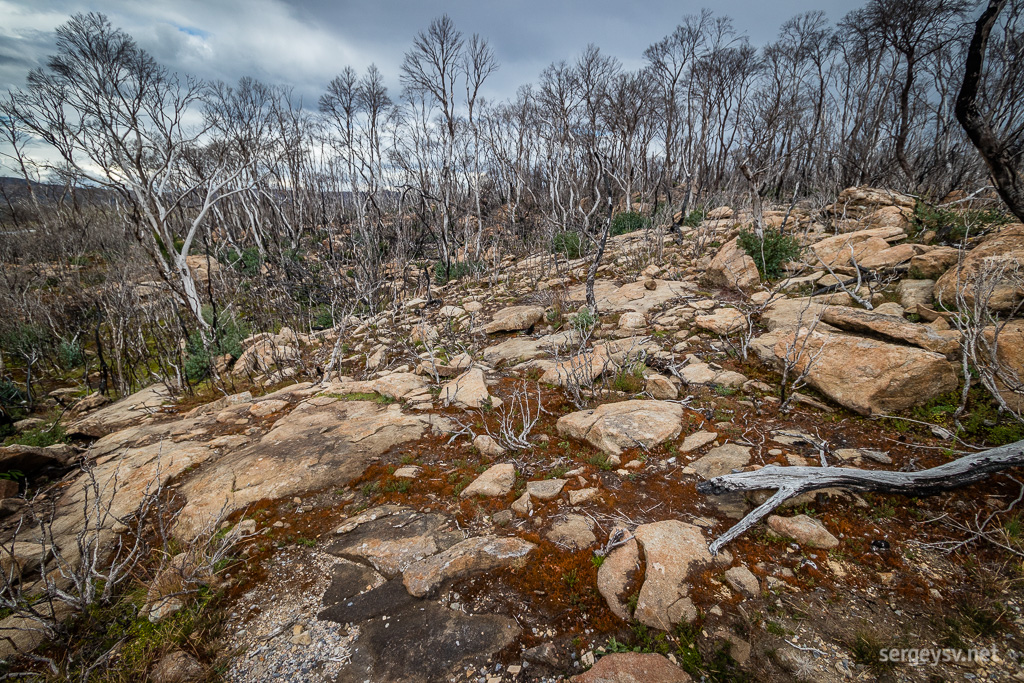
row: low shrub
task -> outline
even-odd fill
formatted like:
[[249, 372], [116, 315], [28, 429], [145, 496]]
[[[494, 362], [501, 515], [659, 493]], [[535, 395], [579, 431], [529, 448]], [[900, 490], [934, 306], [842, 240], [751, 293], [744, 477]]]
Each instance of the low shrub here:
[[610, 234], [614, 236], [620, 235], [647, 228], [650, 224], [650, 219], [637, 212], [623, 212], [614, 216], [612, 220]]
[[782, 276], [784, 264], [799, 257], [802, 249], [798, 240], [795, 236], [785, 234], [775, 230], [765, 230], [762, 238], [752, 231], [743, 230], [738, 237], [738, 244], [754, 261], [762, 280], [776, 279]]
[[564, 231], [556, 234], [553, 239], [552, 244], [552, 252], [563, 254], [569, 259], [578, 259], [583, 253], [583, 244], [582, 239], [579, 233], [571, 231]]

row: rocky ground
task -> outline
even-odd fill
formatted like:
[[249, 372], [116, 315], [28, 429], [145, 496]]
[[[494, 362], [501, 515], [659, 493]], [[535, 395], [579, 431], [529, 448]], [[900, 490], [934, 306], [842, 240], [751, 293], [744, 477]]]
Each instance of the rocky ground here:
[[[72, 558], [88, 498], [96, 491], [118, 520], [128, 519], [160, 481], [175, 501], [173, 536], [180, 547], [233, 533], [234, 546], [209, 583], [221, 591], [224, 622], [219, 673], [226, 680], [436, 681], [633, 680], [1022, 680], [1020, 528], [1013, 509], [1023, 489], [1012, 473], [938, 497], [909, 498], [828, 490], [797, 497], [713, 557], [707, 546], [771, 494], [710, 496], [695, 490], [699, 481], [774, 464], [912, 471], [940, 464], [973, 446], [939, 425], [961, 384], [960, 338], [943, 307], [992, 253], [1024, 260], [1024, 226], [1008, 224], [984, 239], [958, 269], [956, 251], [911, 234], [907, 200], [860, 189], [843, 197], [827, 226], [809, 214], [794, 214], [806, 254], [776, 287], [762, 287], [754, 261], [737, 247], [734, 235], [745, 219], [725, 207], [679, 237], [635, 233], [613, 238], [595, 286], [599, 315], [591, 327], [582, 313], [586, 263], [542, 255], [506, 264], [503, 281], [454, 284], [374, 317], [353, 319], [342, 329], [307, 335], [286, 329], [251, 337], [229, 372], [242, 390], [209, 402], [178, 401], [156, 386], [113, 404], [81, 406], [68, 422], [82, 449], [9, 447], [3, 456], [25, 469], [85, 460], [92, 474], [73, 473], [32, 503], [3, 501], [7, 539], [29, 506], [54, 503], [54, 553]], [[881, 663], [881, 649], [984, 648], [996, 651], [986, 662]], [[979, 409], [977, 436], [1013, 441], [1011, 418]], [[31, 583], [34, 532], [22, 530], [9, 555]], [[173, 592], [151, 589], [146, 602], [156, 620], [180, 607]], [[23, 649], [38, 642], [12, 615], [0, 623]], [[1024, 334], [1006, 335], [1007, 361], [1024, 367]], [[1008, 311], [1024, 292], [997, 290], [987, 304]], [[1000, 536], [973, 534], [974, 525], [991, 517]], [[846, 284], [859, 270], [885, 276], [868, 284]], [[110, 544], [126, 531], [110, 522], [101, 540]], [[783, 371], [803, 384], [779, 395]], [[332, 371], [314, 383], [308, 368]]]

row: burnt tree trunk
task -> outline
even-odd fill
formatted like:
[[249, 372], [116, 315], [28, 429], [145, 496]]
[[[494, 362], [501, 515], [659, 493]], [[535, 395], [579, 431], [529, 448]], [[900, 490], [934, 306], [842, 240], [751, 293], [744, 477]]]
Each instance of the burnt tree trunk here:
[[981, 111], [978, 102], [979, 91], [984, 69], [986, 49], [991, 31], [1000, 12], [1006, 4], [1006, 0], [989, 0], [988, 4], [975, 26], [975, 30], [967, 52], [964, 77], [956, 102], [955, 111], [957, 118], [988, 167], [998, 193], [1012, 213], [1024, 223], [1024, 180], [1015, 163], [1009, 141], [999, 139], [990, 119]]
[[698, 484], [697, 489], [700, 493], [717, 495], [734, 492], [771, 489], [778, 489], [767, 501], [755, 509], [711, 544], [710, 552], [714, 555], [727, 543], [742, 534], [788, 499], [806, 492], [833, 487], [853, 490], [900, 494], [914, 496], [926, 496], [979, 482], [1000, 471], [1024, 464], [1024, 440], [976, 453], [930, 469], [914, 472], [878, 471], [831, 467], [782, 467], [771, 465], [755, 471], [724, 475]]

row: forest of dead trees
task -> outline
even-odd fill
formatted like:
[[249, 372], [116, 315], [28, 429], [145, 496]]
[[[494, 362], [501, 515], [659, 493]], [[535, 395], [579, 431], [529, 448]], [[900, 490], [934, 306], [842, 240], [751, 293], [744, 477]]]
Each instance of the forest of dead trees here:
[[[664, 232], [725, 202], [759, 208], [763, 204], [825, 206], [846, 186], [887, 187], [917, 196], [922, 210], [956, 201], [1021, 196], [1020, 159], [1024, 149], [1024, 45], [1020, 0], [991, 1], [987, 8], [966, 0], [873, 0], [832, 24], [821, 11], [804, 13], [782, 23], [777, 39], [759, 47], [737, 32], [731, 20], [707, 10], [685, 18], [643, 53], [644, 67], [632, 72], [611, 55], [616, 46], [591, 47], [553, 63], [506, 101], [487, 99], [488, 80], [500, 66], [485, 37], [464, 35], [446, 15], [415, 36], [397, 75], [339, 65], [337, 77], [324, 85], [317, 108], [301, 107], [289, 86], [242, 78], [235, 84], [209, 83], [166, 69], [100, 14], [76, 15], [58, 29], [52, 57], [0, 101], [4, 164], [0, 240], [3, 356], [20, 374], [16, 382], [0, 367], [6, 401], [33, 402], [32, 376], [85, 365], [91, 388], [121, 394], [159, 377], [186, 385], [200, 377], [245, 334], [287, 324], [304, 330], [330, 327], [354, 311], [379, 311], [393, 304], [395, 288], [468, 276], [499, 278], [502, 257], [546, 250], [572, 258], [596, 252], [616, 213]], [[965, 71], [974, 68], [974, 96], [965, 101]], [[984, 135], [968, 135], [959, 119], [975, 122]], [[384, 83], [396, 76], [402, 89], [392, 92]]]

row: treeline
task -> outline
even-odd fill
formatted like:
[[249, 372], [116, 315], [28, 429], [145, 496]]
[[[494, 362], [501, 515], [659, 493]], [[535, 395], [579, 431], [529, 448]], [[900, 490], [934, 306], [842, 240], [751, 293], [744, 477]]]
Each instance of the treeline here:
[[[659, 227], [699, 218], [701, 207], [725, 201], [756, 204], [808, 197], [823, 204], [844, 187], [864, 184], [897, 188], [936, 202], [953, 189], [975, 190], [988, 185], [988, 170], [958, 123], [955, 108], [979, 6], [966, 0], [872, 0], [831, 25], [822, 12], [807, 12], [784, 22], [775, 41], [756, 47], [729, 20], [708, 10], [687, 18], [644, 52], [645, 66], [634, 72], [593, 44], [570, 61], [555, 62], [505, 102], [485, 100], [487, 81], [500, 66], [485, 37], [463, 35], [446, 15], [415, 36], [400, 69], [401, 92], [390, 92], [374, 65], [361, 74], [345, 66], [325, 88], [317, 109], [300, 108], [288, 87], [244, 78], [232, 86], [170, 72], [100, 14], [76, 15], [58, 29], [55, 54], [0, 104], [6, 162], [28, 182], [27, 193], [3, 193], [4, 297], [21, 320], [36, 318], [59, 297], [40, 295], [37, 263], [106, 264], [102, 277], [89, 268], [73, 270], [120, 284], [156, 276], [174, 295], [141, 310], [126, 299], [104, 309], [91, 285], [48, 271], [47, 280], [64, 283], [79, 303], [67, 318], [47, 312], [44, 322], [65, 336], [95, 339], [133, 368], [138, 348], [153, 354], [153, 329], [166, 331], [168, 350], [182, 339], [216, 351], [224, 314], [239, 317], [264, 309], [293, 324], [335, 319], [335, 310], [386, 306], [406, 264], [425, 266], [438, 281], [499, 264], [501, 256], [562, 244], [595, 245], [614, 212], [638, 212]], [[975, 104], [1018, 168], [1024, 137], [1024, 55], [1019, 0], [997, 3]], [[261, 282], [222, 290], [196, 276], [196, 257]], [[109, 201], [78, 202], [82, 187], [104, 187]], [[110, 330], [124, 316], [139, 323], [116, 334]], [[131, 297], [124, 286], [105, 296]]]

